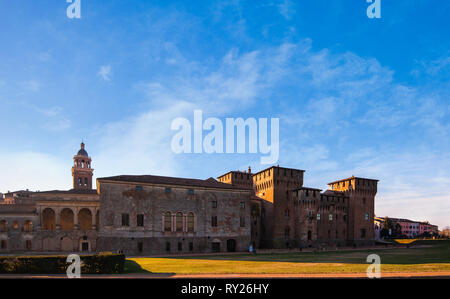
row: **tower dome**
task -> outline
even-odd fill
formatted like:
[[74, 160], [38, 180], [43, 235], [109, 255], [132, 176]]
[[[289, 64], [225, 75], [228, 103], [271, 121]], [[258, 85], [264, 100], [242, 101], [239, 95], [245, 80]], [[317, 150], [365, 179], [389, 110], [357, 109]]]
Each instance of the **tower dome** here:
[[88, 154], [86, 150], [85, 149], [85, 145], [82, 141], [81, 145], [81, 149], [78, 151], [77, 155], [79, 156], [83, 156], [88, 157]]

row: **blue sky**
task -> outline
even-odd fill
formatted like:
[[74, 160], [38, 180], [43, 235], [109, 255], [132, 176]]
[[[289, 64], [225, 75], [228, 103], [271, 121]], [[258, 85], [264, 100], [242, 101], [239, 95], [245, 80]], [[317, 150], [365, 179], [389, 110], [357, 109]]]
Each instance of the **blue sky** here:
[[215, 177], [230, 170], [246, 169], [250, 164], [255, 171], [267, 167], [259, 164], [260, 155], [250, 154], [209, 155], [205, 154], [173, 154], [170, 148], [172, 120], [178, 117], [192, 118], [194, 109], [201, 109], [206, 117], [270, 117], [280, 117], [280, 165], [306, 170], [305, 185], [325, 189], [328, 182], [353, 175], [380, 179], [375, 214], [431, 221], [441, 226], [450, 224], [450, 137], [450, 25], [448, 1], [428, 0], [400, 1], [382, 0], [382, 19], [369, 19], [366, 14], [367, 3], [363, 0], [341, 1], [129, 1], [81, 0], [82, 19], [69, 19], [66, 15], [67, 2], [63, 0], [18, 1], [0, 0], [0, 108], [1, 112], [0, 191], [28, 188], [34, 190], [70, 188], [72, 159], [83, 137], [93, 161], [96, 177], [120, 174], [154, 174], [204, 178]]

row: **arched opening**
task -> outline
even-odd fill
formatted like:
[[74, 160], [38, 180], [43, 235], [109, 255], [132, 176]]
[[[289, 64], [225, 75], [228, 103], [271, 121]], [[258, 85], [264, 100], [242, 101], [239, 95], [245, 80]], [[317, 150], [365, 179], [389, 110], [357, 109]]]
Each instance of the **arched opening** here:
[[23, 229], [24, 232], [32, 232], [33, 230], [33, 225], [32, 221], [28, 220], [24, 222]]
[[7, 232], [8, 226], [7, 221], [3, 220], [1, 220], [0, 223], [0, 232]]
[[92, 215], [90, 210], [86, 208], [84, 208], [80, 210], [78, 214], [78, 221], [80, 229], [81, 230], [92, 230]]
[[312, 238], [312, 232], [310, 231], [308, 231], [308, 240], [309, 242]]
[[88, 186], [88, 180], [89, 179], [85, 178], [85, 182], [84, 186]]
[[14, 221], [13, 224], [13, 228], [14, 230], [18, 230], [19, 228], [19, 222], [18, 221]]
[[176, 215], [176, 231], [178, 232], [182, 232], [183, 230], [183, 214], [180, 212], [179, 211]]
[[43, 239], [43, 247], [42, 245], [43, 251], [55, 251], [56, 249], [55, 239], [51, 237], [48, 237]]
[[166, 212], [164, 216], [164, 229], [167, 233], [168, 232], [172, 231], [171, 218], [171, 214], [170, 212]]
[[54, 210], [50, 208], [46, 208], [42, 213], [42, 229], [45, 230], [55, 230], [56, 228], [56, 216]]
[[65, 252], [68, 252], [73, 251], [73, 240], [71, 238], [67, 237], [63, 237], [61, 241], [61, 250]]
[[192, 212], [188, 214], [187, 221], [187, 226], [188, 232], [194, 232], [194, 228], [195, 218], [194, 214]]
[[74, 214], [72, 210], [68, 208], [66, 208], [62, 210], [60, 214], [60, 220], [61, 230], [68, 231], [73, 231], [74, 227]]

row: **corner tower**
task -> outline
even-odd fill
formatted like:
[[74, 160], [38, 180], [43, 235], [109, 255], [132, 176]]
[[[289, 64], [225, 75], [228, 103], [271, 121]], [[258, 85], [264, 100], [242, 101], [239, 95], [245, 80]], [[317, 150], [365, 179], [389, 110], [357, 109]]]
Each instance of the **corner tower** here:
[[92, 190], [92, 184], [93, 170], [91, 167], [91, 159], [85, 149], [85, 144], [81, 142], [81, 147], [77, 154], [74, 157], [74, 166], [72, 167], [73, 185], [73, 189], [78, 190]]
[[373, 245], [375, 237], [374, 234], [374, 219], [375, 213], [374, 209], [375, 203], [375, 196], [377, 192], [377, 188], [378, 180], [363, 178], [353, 176], [349, 178], [333, 182], [328, 184], [331, 190], [344, 193], [345, 195], [349, 197], [347, 227], [349, 245]]

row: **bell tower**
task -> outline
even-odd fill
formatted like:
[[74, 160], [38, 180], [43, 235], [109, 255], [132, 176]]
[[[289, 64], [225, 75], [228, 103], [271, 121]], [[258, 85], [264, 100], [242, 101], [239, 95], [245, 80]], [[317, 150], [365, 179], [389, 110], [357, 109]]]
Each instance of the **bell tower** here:
[[78, 190], [92, 190], [92, 184], [93, 170], [91, 167], [91, 159], [85, 149], [85, 145], [82, 141], [81, 147], [77, 154], [74, 157], [74, 166], [72, 167], [73, 185], [73, 189]]

